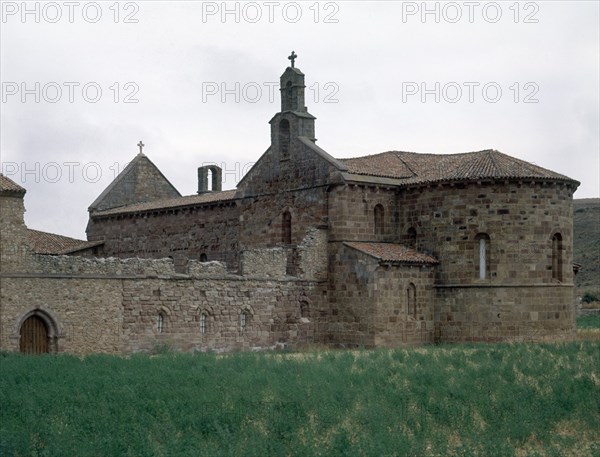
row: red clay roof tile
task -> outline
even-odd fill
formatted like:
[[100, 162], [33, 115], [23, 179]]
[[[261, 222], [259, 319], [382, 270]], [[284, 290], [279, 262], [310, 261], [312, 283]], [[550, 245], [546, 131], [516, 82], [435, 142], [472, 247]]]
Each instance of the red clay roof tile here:
[[141, 203], [134, 204], [102, 211], [97, 211], [92, 213], [92, 217], [101, 216], [105, 216], [117, 214], [133, 213], [171, 208], [176, 208], [181, 207], [192, 206], [216, 202], [233, 200], [235, 197], [236, 189], [224, 191], [204, 193], [204, 194], [162, 199]]
[[103, 244], [103, 242], [89, 242], [51, 233], [39, 231], [31, 229], [27, 229], [28, 235], [28, 243], [33, 252], [37, 254], [59, 255], [66, 254]]
[[346, 242], [343, 244], [385, 262], [394, 262], [414, 264], [439, 264], [438, 260], [431, 256], [417, 251], [400, 244], [388, 243], [364, 242]]
[[399, 179], [408, 184], [415, 184], [451, 181], [489, 179], [535, 179], [568, 181], [572, 183], [578, 182], [566, 176], [556, 173], [533, 164], [507, 155], [495, 150], [485, 150], [476, 152], [453, 154], [426, 154], [409, 152], [391, 151], [363, 157], [342, 159], [337, 159], [348, 167], [348, 171], [355, 174]]
[[16, 183], [12, 180], [0, 173], [0, 192], [25, 193], [25, 189]]

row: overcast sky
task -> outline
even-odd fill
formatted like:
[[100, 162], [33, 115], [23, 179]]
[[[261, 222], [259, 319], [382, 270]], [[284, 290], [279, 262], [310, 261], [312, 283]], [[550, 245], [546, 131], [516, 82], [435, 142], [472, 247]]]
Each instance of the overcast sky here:
[[137, 142], [144, 140], [144, 152], [184, 196], [197, 191], [196, 167], [212, 162], [224, 168], [224, 189], [233, 188], [269, 145], [269, 120], [280, 108], [277, 84], [293, 49], [297, 54], [296, 66], [306, 74], [306, 106], [316, 118], [317, 143], [335, 157], [342, 158], [396, 150], [437, 153], [451, 153], [495, 149], [582, 181], [575, 198], [599, 197], [600, 164], [599, 73], [599, 2], [549, 2], [248, 2], [116, 2], [38, 3], [2, 2], [0, 158], [3, 173], [26, 188], [26, 222], [29, 227], [84, 239], [88, 207], [138, 151]]

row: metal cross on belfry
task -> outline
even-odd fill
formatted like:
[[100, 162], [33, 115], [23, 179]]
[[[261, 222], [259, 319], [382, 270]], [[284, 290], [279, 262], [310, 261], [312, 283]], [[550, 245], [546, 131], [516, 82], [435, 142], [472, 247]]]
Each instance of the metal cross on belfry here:
[[295, 62], [295, 60], [298, 56], [293, 50], [291, 54], [288, 58], [291, 62], [291, 67], [294, 68]]
[[142, 150], [144, 146], [145, 146], [141, 140], [140, 141], [137, 145], [139, 147], [140, 151], [141, 154], [142, 152]]

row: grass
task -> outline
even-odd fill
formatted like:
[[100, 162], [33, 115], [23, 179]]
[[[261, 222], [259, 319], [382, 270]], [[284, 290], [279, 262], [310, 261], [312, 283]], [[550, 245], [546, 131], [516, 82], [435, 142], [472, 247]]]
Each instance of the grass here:
[[578, 330], [581, 329], [600, 329], [600, 314], [596, 314], [593, 315], [578, 316], [576, 324]]
[[556, 344], [514, 344], [433, 346], [391, 350], [357, 351], [326, 351], [302, 353], [174, 354], [151, 356], [136, 355], [126, 358], [98, 354], [81, 358], [66, 355], [30, 357], [17, 354], [0, 354], [0, 455], [7, 456], [394, 456], [600, 456], [597, 434], [600, 424], [600, 352], [598, 342], [580, 341]]
[[588, 340], [600, 342], [600, 315], [596, 314], [596, 315], [579, 316], [576, 321], [577, 325], [577, 338], [580, 340]]

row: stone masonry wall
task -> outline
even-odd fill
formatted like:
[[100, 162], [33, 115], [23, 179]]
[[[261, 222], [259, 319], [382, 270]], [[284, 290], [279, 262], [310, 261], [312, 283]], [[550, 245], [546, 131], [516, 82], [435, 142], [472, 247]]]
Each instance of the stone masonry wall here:
[[[400, 242], [400, 235], [398, 227], [397, 189], [380, 188], [376, 186], [340, 185], [332, 189], [329, 194], [330, 202], [329, 206], [330, 240], [336, 241]], [[384, 210], [384, 222], [382, 231], [377, 234], [375, 229], [374, 210], [376, 205], [381, 205]]]
[[[312, 329], [313, 324], [301, 314], [307, 312], [301, 308], [306, 302], [318, 309], [320, 284], [294, 281], [267, 281], [242, 279], [238, 277], [226, 279], [182, 280], [175, 281], [157, 280], [125, 281], [123, 287], [123, 352], [151, 351], [158, 344], [163, 343], [176, 350], [219, 351], [244, 350], [274, 347], [278, 344], [296, 345], [313, 341]], [[165, 328], [161, 334], [158, 330], [158, 313], [163, 315]], [[200, 322], [202, 313], [207, 316], [204, 334]], [[246, 326], [242, 328], [240, 318], [242, 312], [246, 313]]]
[[0, 272], [6, 271], [10, 271], [16, 268], [23, 268], [29, 257], [30, 251], [27, 245], [27, 230], [24, 221], [24, 208], [23, 195], [7, 195], [0, 193]]
[[[19, 330], [25, 318], [33, 312], [41, 313], [56, 326], [57, 351], [78, 354], [95, 352], [124, 353], [155, 350], [162, 343], [175, 350], [225, 351], [243, 349], [259, 349], [284, 344], [295, 345], [313, 342], [315, 338], [315, 324], [310, 316], [320, 316], [325, 283], [293, 279], [269, 279], [264, 276], [269, 267], [267, 258], [247, 269], [248, 277], [228, 273], [223, 263], [190, 261], [188, 274], [176, 274], [172, 259], [93, 259], [64, 256], [39, 256], [32, 256], [28, 263], [29, 269], [3, 272], [0, 283], [0, 350], [19, 351]], [[202, 311], [208, 317], [203, 334], [199, 322]], [[157, 319], [161, 312], [165, 327], [159, 332]], [[246, 327], [241, 329], [240, 315], [247, 312]], [[277, 262], [276, 268], [285, 272], [285, 262]]]
[[98, 352], [117, 353], [121, 347], [122, 304], [122, 284], [120, 280], [112, 279], [88, 279], [72, 277], [51, 278], [40, 276], [22, 277], [2, 277], [0, 283], [0, 349], [14, 351], [19, 351], [19, 331], [24, 318], [29, 312], [38, 310], [49, 316], [58, 328], [57, 351], [81, 354]]
[[[413, 344], [433, 342], [434, 328], [433, 268], [404, 265], [380, 265], [378, 260], [339, 243], [330, 243], [331, 277], [328, 290], [330, 306], [328, 320], [330, 322], [327, 333], [328, 341], [345, 347], [364, 346], [385, 346], [392, 347], [404, 344]], [[407, 289], [412, 284], [415, 288], [415, 309], [409, 309]]]
[[483, 287], [436, 287], [436, 321], [435, 340], [444, 342], [483, 341], [487, 342], [504, 341], [551, 341], [575, 338], [575, 314], [572, 286], [557, 285]]
[[115, 183], [110, 192], [105, 195], [100, 201], [95, 202], [96, 206], [93, 208], [99, 211], [135, 203], [151, 201], [166, 198], [172, 198], [180, 196], [176, 189], [171, 185], [151, 161], [146, 157], [142, 155], [137, 155], [130, 165], [123, 171], [124, 175]]
[[278, 278], [283, 278], [286, 273], [287, 258], [288, 254], [286, 250], [282, 248], [273, 248], [269, 249], [256, 249], [243, 251], [241, 255], [241, 274], [247, 276], [252, 276]]
[[[408, 229], [416, 229], [416, 248], [439, 259], [440, 263], [435, 269], [435, 292], [431, 299], [435, 306], [435, 339], [439, 341], [473, 339], [491, 340], [521, 338], [543, 338], [555, 334], [558, 339], [574, 333], [572, 253], [572, 189], [559, 183], [471, 183], [385, 191], [366, 186], [338, 186], [330, 192], [330, 240], [392, 241], [410, 244]], [[480, 279], [478, 237], [485, 233], [489, 238], [486, 260], [486, 279]], [[374, 206], [381, 203], [385, 210], [386, 231], [378, 236], [374, 229]], [[560, 273], [553, 272], [552, 236], [557, 233], [561, 234], [562, 244], [557, 262]]]
[[[552, 284], [552, 235], [560, 232], [563, 242], [561, 269], [563, 284], [572, 284], [572, 189], [557, 184], [527, 183], [513, 183], [481, 184], [473, 183], [433, 188], [408, 190], [399, 193], [399, 234], [405, 234], [409, 227], [415, 227], [417, 232], [417, 246], [420, 250], [431, 253], [441, 261], [436, 279], [438, 284]], [[490, 240], [488, 257], [489, 269], [489, 278], [480, 281], [478, 264], [479, 252], [477, 234], [486, 233]]]
[[105, 217], [92, 217], [88, 225], [87, 236], [90, 241], [105, 240], [100, 255], [127, 258], [133, 257], [154, 258], [173, 257], [178, 271], [185, 271], [188, 259], [199, 260], [201, 255], [205, 254], [208, 260], [224, 261], [230, 269], [236, 270], [238, 266], [239, 210], [233, 202], [221, 205], [208, 205], [196, 208], [185, 208], [135, 214]]
[[[397, 347], [406, 344], [415, 344], [432, 343], [434, 339], [434, 312], [435, 296], [432, 287], [434, 280], [434, 268], [430, 266], [393, 265], [381, 266], [376, 270], [373, 282], [373, 292], [377, 300], [377, 305], [374, 324], [375, 328], [375, 346]], [[414, 287], [413, 292], [409, 294], [408, 289]]]
[[283, 246], [282, 230], [283, 213], [287, 211], [291, 214], [291, 245], [298, 245], [312, 229], [325, 225], [327, 218], [326, 195], [323, 187], [291, 192], [281, 192], [276, 194], [244, 199], [241, 202], [241, 209], [243, 220], [240, 230], [240, 246], [244, 249]]

